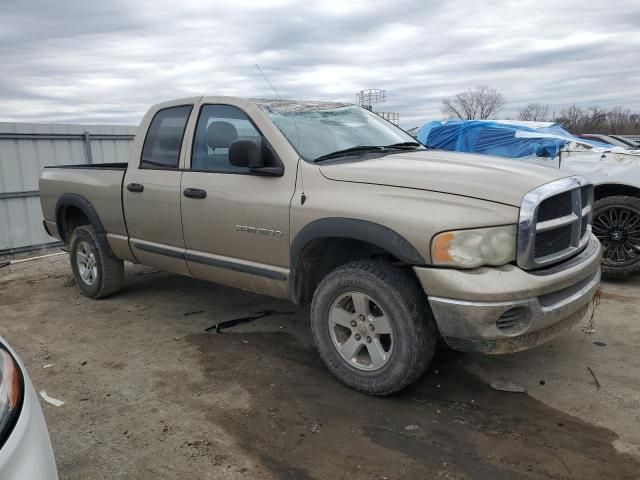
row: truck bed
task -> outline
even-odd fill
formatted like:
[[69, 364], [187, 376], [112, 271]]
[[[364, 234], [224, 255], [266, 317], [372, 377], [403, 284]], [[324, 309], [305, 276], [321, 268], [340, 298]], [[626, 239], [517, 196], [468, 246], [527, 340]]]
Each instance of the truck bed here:
[[105, 231], [117, 235], [127, 236], [127, 232], [122, 207], [122, 185], [127, 165], [126, 163], [107, 163], [103, 164], [79, 165], [69, 165], [45, 167], [40, 179], [40, 197], [44, 218], [47, 228], [55, 238], [59, 238], [63, 236], [58, 227], [58, 220], [56, 216], [56, 205], [63, 196], [73, 197], [77, 200], [85, 199], [95, 211]]

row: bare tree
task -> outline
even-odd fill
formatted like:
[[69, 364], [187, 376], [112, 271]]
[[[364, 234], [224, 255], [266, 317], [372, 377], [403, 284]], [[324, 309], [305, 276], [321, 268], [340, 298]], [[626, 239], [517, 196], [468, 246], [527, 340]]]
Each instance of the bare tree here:
[[500, 93], [496, 90], [486, 85], [481, 85], [457, 94], [452, 97], [442, 99], [442, 112], [446, 117], [464, 120], [481, 119], [488, 119], [500, 112], [503, 108], [506, 101], [504, 95]]
[[576, 134], [589, 133], [616, 134], [637, 134], [640, 130], [640, 114], [632, 114], [630, 110], [619, 106], [606, 110], [599, 106], [594, 106], [584, 109], [573, 105], [560, 112], [560, 116], [554, 120], [571, 132]]
[[548, 119], [549, 111], [549, 105], [535, 102], [529, 104], [519, 112], [519, 119], [526, 121], [545, 121]]
[[623, 107], [617, 106], [609, 110], [606, 114], [606, 118], [610, 133], [615, 134], [621, 134], [630, 133], [632, 130], [633, 117], [629, 109], [624, 109]]

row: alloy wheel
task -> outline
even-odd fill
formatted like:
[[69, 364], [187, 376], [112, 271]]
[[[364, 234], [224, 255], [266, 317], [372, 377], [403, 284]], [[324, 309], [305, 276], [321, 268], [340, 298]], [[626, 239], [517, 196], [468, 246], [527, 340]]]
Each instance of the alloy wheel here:
[[98, 274], [97, 259], [94, 251], [90, 244], [85, 241], [80, 241], [76, 250], [76, 264], [80, 277], [84, 283], [90, 286], [96, 283]]
[[358, 369], [371, 371], [380, 369], [387, 364], [393, 352], [394, 334], [390, 319], [375, 300], [362, 292], [351, 291], [342, 294], [335, 299], [330, 308], [328, 318], [329, 329], [332, 341], [340, 356], [352, 366]]
[[636, 262], [640, 254], [640, 214], [635, 210], [619, 206], [611, 206], [599, 211], [592, 224], [593, 232], [600, 241], [603, 248], [603, 261], [613, 266], [623, 266]]

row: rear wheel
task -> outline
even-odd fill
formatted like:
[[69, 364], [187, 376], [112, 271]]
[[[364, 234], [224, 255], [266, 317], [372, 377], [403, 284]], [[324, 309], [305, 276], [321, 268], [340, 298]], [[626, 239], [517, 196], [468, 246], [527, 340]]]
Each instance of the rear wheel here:
[[336, 269], [325, 277], [316, 290], [311, 307], [311, 326], [315, 344], [323, 360], [331, 372], [346, 385], [369, 394], [386, 395], [399, 391], [412, 383], [423, 373], [433, 357], [437, 336], [437, 330], [425, 296], [417, 282], [401, 269], [384, 263], [372, 261], [352, 262]]
[[614, 196], [601, 199], [594, 203], [593, 232], [600, 241], [603, 247], [602, 270], [603, 274], [610, 278], [622, 278], [640, 271], [640, 199], [626, 196]]
[[71, 267], [77, 284], [83, 294], [91, 298], [101, 298], [115, 293], [122, 288], [124, 276], [124, 262], [114, 256], [104, 236], [97, 234], [94, 227], [90, 225], [85, 225], [76, 228], [73, 232], [69, 247]]

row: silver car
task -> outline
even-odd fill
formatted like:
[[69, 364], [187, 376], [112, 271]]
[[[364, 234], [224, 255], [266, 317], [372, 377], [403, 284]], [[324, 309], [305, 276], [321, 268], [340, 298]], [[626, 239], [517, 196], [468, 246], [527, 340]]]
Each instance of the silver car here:
[[23, 365], [2, 337], [0, 337], [0, 480], [57, 480], [58, 476], [52, 448], [44, 417], [35, 391]]

